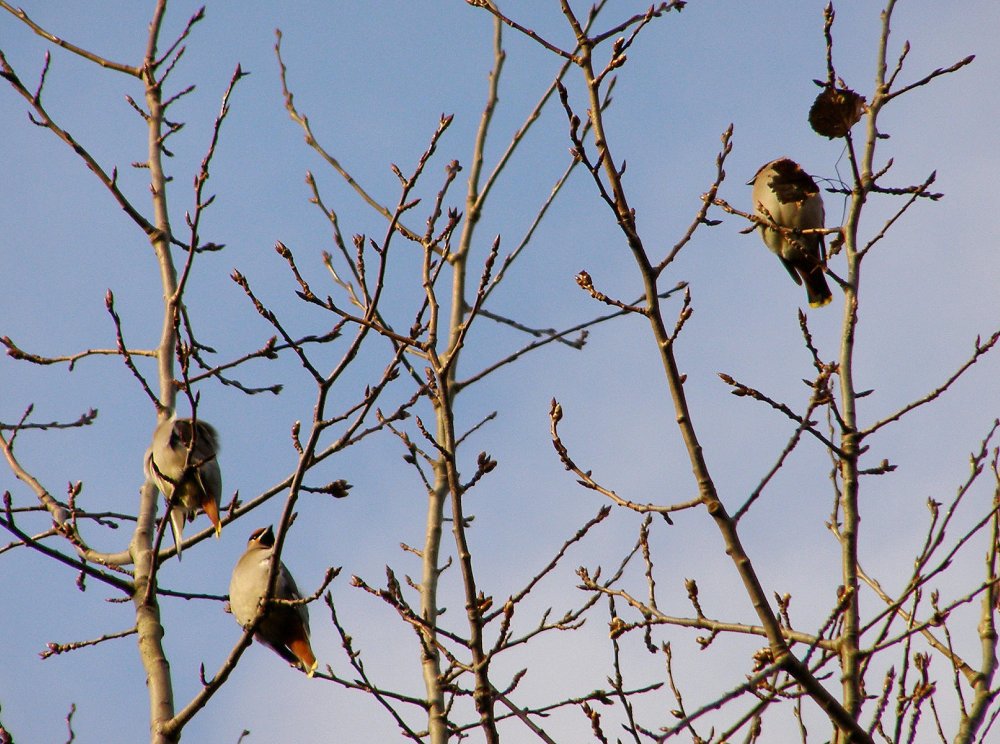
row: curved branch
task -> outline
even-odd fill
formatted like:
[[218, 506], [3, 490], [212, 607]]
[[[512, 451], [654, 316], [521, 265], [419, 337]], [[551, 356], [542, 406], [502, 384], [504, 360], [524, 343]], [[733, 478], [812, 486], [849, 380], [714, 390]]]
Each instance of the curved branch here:
[[77, 46], [51, 33], [33, 21], [23, 9], [13, 7], [4, 0], [0, 0], [0, 7], [12, 14], [20, 20], [39, 36], [64, 49], [105, 68], [115, 70], [137, 78], [141, 76], [140, 68], [113, 61]]

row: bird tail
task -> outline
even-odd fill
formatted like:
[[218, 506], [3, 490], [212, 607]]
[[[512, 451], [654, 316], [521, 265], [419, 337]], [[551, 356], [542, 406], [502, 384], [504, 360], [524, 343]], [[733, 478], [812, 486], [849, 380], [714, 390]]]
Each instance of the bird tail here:
[[308, 637], [304, 633], [301, 636], [292, 640], [288, 644], [288, 648], [295, 656], [302, 667], [309, 677], [313, 676], [317, 668], [318, 664], [311, 647]]
[[217, 539], [221, 536], [222, 526], [219, 510], [219, 506], [211, 496], [207, 496], [203, 501], [201, 505], [204, 512], [209, 518], [215, 529]]
[[825, 278], [824, 271], [822, 264], [818, 262], [810, 270], [802, 272], [802, 279], [805, 286], [810, 307], [817, 308], [822, 307], [828, 304], [832, 301], [832, 294], [828, 284]]
[[173, 536], [176, 548], [178, 560], [181, 560], [182, 554], [183, 529], [185, 521], [185, 514], [183, 510], [177, 507], [168, 507], [169, 511], [169, 517]]

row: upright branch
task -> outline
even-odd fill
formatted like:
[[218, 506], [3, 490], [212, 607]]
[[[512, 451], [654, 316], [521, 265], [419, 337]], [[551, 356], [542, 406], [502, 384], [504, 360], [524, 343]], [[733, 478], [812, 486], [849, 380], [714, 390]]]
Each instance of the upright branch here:
[[[48, 129], [74, 150], [151, 242], [159, 267], [165, 303], [161, 339], [156, 351], [159, 364], [159, 400], [157, 406], [161, 417], [168, 416], [174, 405], [173, 363], [176, 345], [176, 315], [180, 300], [177, 291], [176, 274], [170, 253], [171, 231], [166, 195], [167, 178], [162, 167], [165, 119], [162, 86], [166, 74], [161, 67], [164, 60], [157, 57], [158, 41], [166, 9], [166, 0], [159, 0], [154, 9], [142, 64], [134, 67], [117, 63], [64, 41], [34, 23], [26, 14], [3, 3], [1, 7], [19, 18], [40, 36], [98, 65], [137, 77], [145, 87], [146, 111], [143, 116], [148, 128], [148, 156], [145, 165], [149, 170], [153, 217], [149, 219], [118, 189], [116, 169], [109, 174], [72, 135], [50, 117], [42, 104], [43, 75], [37, 90], [30, 94], [4, 58], [0, 58], [4, 78], [32, 105], [36, 123]], [[135, 566], [133, 592], [139, 649], [147, 677], [152, 741], [165, 743], [176, 739], [162, 735], [161, 724], [173, 716], [173, 696], [169, 668], [161, 642], [163, 632], [153, 587], [156, 557], [153, 552], [156, 506], [156, 488], [147, 482], [141, 490], [138, 518], [130, 547], [131, 560]], [[188, 28], [200, 18], [200, 11], [189, 23]]]
[[[847, 268], [846, 280], [840, 282], [845, 298], [837, 372], [840, 386], [840, 397], [835, 410], [840, 433], [838, 446], [830, 449], [835, 455], [838, 490], [838, 502], [832, 526], [841, 546], [841, 577], [845, 607], [839, 636], [842, 698], [845, 708], [854, 720], [860, 716], [865, 697], [864, 672], [868, 664], [867, 653], [861, 649], [860, 580], [864, 574], [859, 567], [861, 475], [886, 472], [890, 466], [861, 470], [860, 460], [866, 448], [865, 439], [883, 427], [897, 421], [910, 411], [938, 397], [997, 342], [996, 335], [983, 344], [977, 338], [975, 353], [946, 383], [927, 396], [904, 407], [897, 413], [866, 427], [861, 425], [858, 402], [866, 393], [856, 391], [854, 379], [854, 357], [859, 327], [859, 305], [863, 258], [920, 196], [935, 200], [941, 196], [927, 191], [934, 178], [934, 173], [919, 186], [899, 188], [885, 186], [878, 182], [890, 171], [892, 159], [880, 171], [874, 168], [876, 149], [883, 136], [878, 127], [879, 114], [886, 105], [900, 95], [930, 82], [938, 76], [958, 70], [973, 61], [970, 56], [947, 68], [938, 69], [913, 84], [895, 87], [909, 50], [909, 42], [905, 43], [893, 69], [889, 65], [889, 44], [895, 0], [888, 0], [882, 12], [874, 92], [867, 107], [862, 106], [864, 99], [849, 91], [837, 75], [834, 61], [832, 28], [835, 16], [831, 2], [826, 8], [824, 30], [826, 45], [827, 88], [852, 96], [854, 103], [849, 105], [859, 116], [862, 109], [866, 114], [864, 144], [858, 152], [849, 127], [859, 119], [852, 116], [845, 130], [828, 136], [844, 137], [853, 175], [851, 187], [842, 191], [849, 196], [842, 236]], [[864, 243], [859, 239], [859, 226], [864, 207], [871, 194], [908, 196], [904, 203], [873, 238]], [[837, 732], [835, 738], [839, 743], [847, 740], [843, 732]], [[917, 582], [913, 587], [914, 602], [918, 599]], [[905, 685], [905, 665], [900, 684]]]
[[[494, 66], [490, 73], [487, 97], [471, 156], [472, 166], [467, 184], [465, 222], [456, 249], [447, 253], [436, 268], [434, 254], [425, 241], [423, 270], [428, 316], [427, 335], [430, 385], [428, 391], [434, 407], [436, 423], [434, 436], [433, 481], [429, 490], [422, 561], [420, 617], [425, 621], [423, 666], [425, 687], [428, 695], [428, 728], [432, 744], [444, 744], [449, 736], [440, 654], [435, 635], [438, 616], [441, 538], [446, 503], [451, 505], [453, 526], [463, 576], [476, 682], [475, 701], [487, 742], [499, 741], [493, 710], [493, 700], [482, 636], [482, 623], [470, 553], [465, 538], [462, 500], [464, 493], [457, 464], [458, 448], [454, 420], [455, 382], [460, 352], [472, 317], [467, 296], [467, 269], [474, 231], [482, 207], [479, 197], [484, 147], [497, 100], [499, 80], [505, 58], [498, 22], [494, 34]], [[446, 329], [440, 329], [441, 302], [434, 285], [446, 260], [451, 270], [450, 312]], [[444, 347], [438, 348], [438, 339], [444, 337]]]
[[[48, 41], [99, 66], [138, 78], [144, 88], [144, 107], [128, 99], [147, 127], [147, 159], [136, 166], [149, 171], [152, 216], [148, 216], [119, 189], [116, 169], [105, 169], [73, 135], [50, 116], [42, 101], [48, 61], [35, 91], [30, 91], [0, 53], [0, 73], [31, 106], [33, 122], [49, 130], [74, 151], [150, 242], [159, 269], [163, 299], [161, 334], [156, 349], [151, 352], [134, 352], [125, 345], [122, 319], [115, 313], [111, 291], [107, 295], [108, 308], [114, 320], [119, 354], [155, 404], [161, 422], [174, 412], [177, 387], [174, 372], [175, 358], [181, 358], [186, 367], [187, 355], [178, 355], [178, 329], [183, 311], [183, 282], [179, 282], [171, 248], [172, 244], [188, 248], [184, 277], [190, 270], [195, 251], [218, 247], [198, 245], [198, 220], [212, 199], [202, 200], [202, 188], [208, 177], [208, 167], [227, 108], [227, 100], [216, 123], [212, 142], [196, 183], [196, 213], [189, 223], [192, 234], [189, 245], [183, 246], [173, 236], [167, 200], [168, 178], [163, 167], [167, 139], [182, 127], [166, 119], [167, 108], [192, 90], [192, 85], [165, 99], [163, 86], [184, 52], [182, 44], [195, 24], [205, 16], [202, 9], [193, 14], [180, 34], [164, 53], [158, 47], [167, 7], [167, 0], [158, 0], [152, 12], [142, 63], [132, 66], [117, 62], [65, 40], [41, 27], [22, 11], [0, 1], [0, 6]], [[157, 488], [148, 481], [141, 489], [136, 524], [127, 555], [93, 555], [79, 539], [75, 529], [76, 509], [69, 510], [74, 524], [62, 530], [82, 555], [110, 566], [130, 561], [134, 566], [134, 578], [130, 587], [136, 614], [136, 632], [141, 659], [146, 671], [152, 742], [165, 743], [179, 739], [180, 726], [166, 732], [162, 726], [174, 716], [174, 701], [169, 667], [162, 644], [163, 631], [157, 601], [156, 572], [158, 556], [155, 551]], [[156, 356], [159, 393], [155, 395], [133, 362], [134, 354]], [[242, 72], [238, 68], [225, 99]]]
[[[150, 234], [150, 241], [159, 267], [164, 303], [160, 341], [157, 348], [159, 391], [159, 420], [163, 420], [171, 415], [175, 406], [174, 365], [177, 336], [178, 309], [181, 301], [177, 285], [177, 275], [170, 249], [172, 233], [167, 200], [167, 179], [163, 167], [164, 112], [161, 73], [161, 60], [157, 60], [159, 36], [167, 6], [166, 0], [158, 0], [151, 20], [145, 57], [139, 72], [145, 91], [148, 156], [146, 164], [149, 169], [154, 229]], [[176, 741], [179, 735], [163, 735], [161, 726], [174, 717], [174, 700], [169, 666], [162, 645], [163, 630], [154, 587], [149, 586], [156, 570], [153, 537], [158, 493], [152, 482], [147, 481], [142, 487], [138, 522], [130, 548], [135, 566], [138, 641], [142, 660], [147, 672], [153, 744], [158, 744]]]
[[[582, 56], [581, 68], [588, 91], [589, 111], [594, 133], [594, 143], [607, 187], [602, 188], [613, 196], [614, 212], [639, 270], [645, 289], [645, 300], [653, 337], [659, 352], [676, 414], [677, 423], [687, 450], [702, 501], [723, 536], [727, 550], [742, 580], [748, 595], [765, 631], [775, 663], [790, 673], [815, 698], [817, 702], [838, 725], [861, 735], [860, 742], [868, 739], [837, 702], [791, 652], [782, 634], [780, 625], [740, 539], [734, 522], [727, 512], [718, 495], [694, 425], [683, 386], [684, 378], [679, 369], [674, 353], [675, 341], [664, 322], [659, 302], [655, 268], [636, 229], [634, 214], [627, 199], [622, 177], [622, 170], [615, 165], [598, 100], [599, 81], [588, 52]], [[568, 4], [564, 3], [564, 12], [573, 28], [579, 33], [579, 26]], [[590, 49], [587, 41], [578, 37], [578, 41], [584, 49]], [[593, 176], [597, 182], [603, 175], [595, 169]]]
[[[839, 728], [864, 743], [871, 740], [853, 718], [792, 653], [781, 631], [781, 626], [738, 535], [735, 523], [720, 500], [697, 434], [683, 386], [685, 377], [680, 371], [675, 355], [676, 341], [686, 315], [682, 315], [673, 334], [664, 321], [657, 283], [659, 272], [641, 238], [623, 181], [625, 166], [614, 159], [601, 105], [601, 86], [608, 71], [622, 67], [626, 61], [624, 51], [634, 38], [620, 38], [614, 43], [609, 60], [601, 71], [595, 67], [593, 52], [597, 43], [607, 36], [588, 36], [568, 2], [562, 0], [562, 11], [574, 33], [580, 51], [573, 59], [581, 71], [586, 91], [594, 157], [587, 154], [587, 145], [579, 135], [579, 118], [573, 112], [566, 89], [559, 91], [570, 122], [570, 135], [576, 155], [584, 161], [600, 195], [612, 211], [639, 272], [644, 290], [644, 314], [648, 319], [676, 414], [676, 420], [691, 463], [700, 498], [722, 535], [731, 558], [768, 639], [771, 657], [776, 665], [793, 676]], [[624, 31], [630, 24], [640, 28], [669, 8], [653, 7], [645, 15], [635, 17], [617, 30]], [[728, 150], [728, 145], [719, 158], [720, 181], [724, 157]], [[699, 218], [693, 227], [707, 223]]]

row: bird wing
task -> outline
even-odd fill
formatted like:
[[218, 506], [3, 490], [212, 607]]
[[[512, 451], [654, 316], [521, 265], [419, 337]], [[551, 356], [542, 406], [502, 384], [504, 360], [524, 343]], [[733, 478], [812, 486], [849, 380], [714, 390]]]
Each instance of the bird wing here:
[[[299, 590], [294, 579], [283, 563], [280, 566], [275, 589], [275, 596], [285, 599], [301, 599], [302, 595]], [[294, 607], [301, 619], [307, 635], [309, 635], [310, 631], [307, 606], [303, 603]]]

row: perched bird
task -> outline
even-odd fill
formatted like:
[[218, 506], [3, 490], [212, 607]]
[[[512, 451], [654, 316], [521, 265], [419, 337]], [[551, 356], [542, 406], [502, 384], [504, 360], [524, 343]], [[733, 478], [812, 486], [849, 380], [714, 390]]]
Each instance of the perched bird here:
[[[761, 167], [749, 183], [753, 185], [752, 198], [755, 211], [761, 217], [779, 226], [798, 230], [824, 228], [824, 209], [819, 189], [813, 179], [795, 162], [787, 158], [778, 158]], [[777, 255], [796, 283], [805, 286], [810, 307], [821, 307], [831, 302], [832, 294], [825, 278], [825, 247], [823, 234], [805, 235], [786, 233], [760, 225], [762, 239], [769, 249]]]
[[221, 473], [217, 458], [219, 448], [218, 435], [215, 429], [205, 421], [173, 416], [159, 424], [154, 432], [152, 444], [145, 457], [145, 469], [147, 477], [154, 482], [167, 499], [170, 521], [179, 560], [181, 556], [184, 522], [193, 520], [199, 510], [204, 511], [214, 525], [217, 538], [222, 528], [219, 512], [222, 492]]
[[[230, 609], [239, 624], [246, 629], [256, 616], [260, 602], [265, 592], [275, 541], [272, 526], [254, 530], [249, 539], [247, 549], [234, 568], [229, 589]], [[305, 604], [293, 605], [270, 605], [255, 632], [255, 638], [273, 650], [291, 665], [301, 668], [311, 677], [317, 668], [317, 661], [311, 647], [308, 610]], [[302, 599], [293, 577], [282, 562], [278, 568], [273, 597], [280, 599]]]
[[865, 98], [849, 88], [836, 86], [831, 82], [813, 81], [823, 89], [811, 106], [808, 117], [812, 129], [817, 133], [830, 139], [844, 137], [868, 110]]

